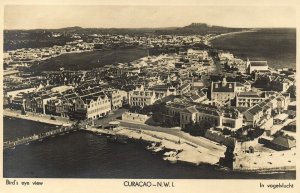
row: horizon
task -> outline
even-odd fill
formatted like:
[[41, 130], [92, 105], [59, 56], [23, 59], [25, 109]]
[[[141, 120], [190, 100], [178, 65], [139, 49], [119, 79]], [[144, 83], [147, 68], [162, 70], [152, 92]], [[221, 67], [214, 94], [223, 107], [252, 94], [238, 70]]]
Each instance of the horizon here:
[[210, 25], [231, 28], [296, 28], [296, 10], [292, 7], [259, 7], [249, 6], [243, 7], [213, 6], [197, 6], [193, 7], [189, 6], [139, 6], [93, 5], [95, 6], [87, 5], [7, 5], [4, 9], [4, 30], [21, 30], [44, 29], [58, 29], [76, 26], [83, 28], [101, 28], [106, 29], [110, 28], [123, 29], [160, 28], [172, 28], [188, 26], [192, 23], [204, 23]]
[[[121, 28], [117, 27], [89, 27], [73, 26], [69, 26], [57, 28], [26, 28], [20, 29], [22, 28], [16, 29], [5, 29], [5, 28], [2, 30], [9, 31], [20, 31], [41, 30], [58, 30], [72, 28], [91, 29], [126, 29], [130, 30], [137, 29], [158, 29], [177, 28], [182, 28], [190, 25], [185, 25], [187, 26], [179, 26], [161, 27], [125, 27]], [[298, 28], [296, 26], [294, 27], [253, 27], [249, 28], [243, 27], [231, 27], [214, 25], [210, 25], [206, 23], [202, 23], [202, 24], [206, 24], [209, 26], [214, 26], [228, 28], [234, 28], [239, 29], [237, 28], [244, 29], [294, 29]], [[192, 22], [195, 23], [197, 22]]]

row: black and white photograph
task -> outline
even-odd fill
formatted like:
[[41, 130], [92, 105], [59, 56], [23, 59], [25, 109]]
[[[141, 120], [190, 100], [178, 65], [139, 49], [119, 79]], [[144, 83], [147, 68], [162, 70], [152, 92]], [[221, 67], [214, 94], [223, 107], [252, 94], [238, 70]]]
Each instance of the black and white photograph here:
[[[297, 103], [296, 90], [297, 10], [296, 6], [244, 5], [228, 6], [224, 4], [189, 4], [179, 5], [171, 2], [160, 4], [89, 4], [82, 1], [72, 4], [54, 3], [44, 4], [36, 3], [7, 3], [3, 5], [2, 75], [3, 156], [2, 181], [6, 188], [27, 185], [20, 179], [28, 179], [31, 185], [43, 186], [43, 180], [59, 179], [64, 180], [121, 180], [119, 186], [125, 188], [169, 188], [175, 191], [177, 180], [194, 180], [219, 180], [239, 180], [243, 183], [260, 179], [264, 184], [257, 182], [258, 188], [295, 192], [297, 156], [296, 107]], [[271, 185], [263, 180], [276, 180]]]

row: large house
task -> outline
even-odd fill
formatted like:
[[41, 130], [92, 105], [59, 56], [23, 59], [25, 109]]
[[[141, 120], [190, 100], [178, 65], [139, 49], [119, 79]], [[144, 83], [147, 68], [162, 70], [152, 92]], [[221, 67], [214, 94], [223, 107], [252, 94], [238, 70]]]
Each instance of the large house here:
[[259, 126], [266, 122], [274, 113], [279, 113], [285, 109], [287, 109], [287, 107], [289, 103], [289, 96], [278, 93], [277, 95], [272, 95], [258, 104], [255, 105], [243, 112], [244, 119], [246, 124], [248, 125]]
[[172, 87], [174, 86], [162, 85], [156, 85], [148, 89], [149, 90], [155, 92], [155, 95], [157, 99], [161, 99], [167, 96], [174, 95], [176, 95], [176, 88]]
[[246, 91], [250, 90], [251, 86], [248, 84], [242, 84], [238, 82], [227, 82], [225, 77], [224, 79], [220, 82], [212, 82], [211, 85], [211, 99], [213, 102], [221, 105], [230, 104], [230, 101], [235, 98], [235, 97], [237, 93]]
[[111, 104], [110, 100], [107, 95], [103, 92], [97, 92], [99, 93], [95, 93], [83, 96], [80, 96], [75, 99], [75, 107], [74, 116], [78, 118], [91, 120], [103, 117], [107, 115], [108, 115], [111, 110]]
[[247, 68], [247, 72], [250, 74], [254, 71], [268, 71], [268, 65], [267, 61], [250, 61], [248, 58], [246, 64]]
[[256, 105], [273, 95], [277, 95], [278, 93], [279, 92], [272, 91], [258, 92], [251, 91], [247, 92], [241, 92], [237, 94], [236, 99], [236, 107], [248, 107], [248, 108]]
[[129, 92], [129, 105], [132, 106], [138, 106], [143, 108], [145, 106], [154, 104], [154, 103], [157, 99], [155, 95], [155, 92], [151, 91], [139, 90], [136, 90]]
[[121, 90], [115, 89], [109, 89], [104, 91], [106, 95], [107, 95], [111, 102], [111, 109], [114, 110], [122, 107], [122, 106], [124, 99], [124, 98], [121, 92], [119, 91]]
[[204, 120], [211, 122], [214, 126], [219, 127], [225, 126], [233, 129], [237, 129], [241, 127], [242, 127], [243, 119], [242, 115], [236, 109], [232, 108], [219, 108], [214, 106], [208, 105], [199, 104], [185, 103], [178, 102], [174, 102], [166, 105], [167, 110], [167, 114], [170, 116], [179, 116], [180, 118], [180, 124], [181, 128], [185, 128], [187, 124], [192, 123], [196, 123], [201, 121]]

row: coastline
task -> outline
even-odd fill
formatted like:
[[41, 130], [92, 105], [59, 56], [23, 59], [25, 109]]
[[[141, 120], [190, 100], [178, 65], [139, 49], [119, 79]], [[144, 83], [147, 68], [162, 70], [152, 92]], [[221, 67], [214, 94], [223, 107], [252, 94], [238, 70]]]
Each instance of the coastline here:
[[214, 36], [210, 38], [209, 38], [208, 42], [211, 44], [212, 44], [211, 41], [221, 37], [231, 35], [245, 33], [256, 32], [259, 30], [255, 29], [250, 29], [252, 30], [246, 30], [235, 32], [231, 32], [218, 35]]
[[[136, 142], [141, 142], [148, 145], [147, 150], [151, 151], [156, 154], [160, 154], [164, 160], [174, 164], [179, 164], [197, 166], [204, 166], [206, 165], [212, 167], [216, 170], [222, 170], [222, 166], [219, 165], [219, 160], [223, 155], [214, 153], [214, 154], [207, 149], [191, 142], [173, 135], [161, 132], [156, 131], [152, 131], [140, 129], [139, 130], [131, 128], [121, 127], [116, 130], [96, 129], [97, 128], [88, 127], [87, 129], [81, 128], [82, 132], [83, 131], [91, 132], [96, 135], [98, 134], [106, 136], [125, 136], [130, 140]], [[3, 116], [11, 117], [21, 119], [43, 123], [54, 125], [67, 126], [71, 124], [66, 121], [51, 120], [44, 117], [36, 117], [21, 115], [16, 111], [12, 112], [4, 109], [3, 112]], [[265, 168], [257, 169], [259, 168], [251, 169], [246, 168], [240, 169], [236, 168], [223, 170], [226, 172], [259, 173], [263, 172], [268, 173], [277, 172], [296, 171], [296, 167], [290, 167], [282, 166], [284, 167]], [[151, 143], [155, 148], [150, 147]], [[179, 138], [180, 143], [177, 142]]]
[[31, 115], [32, 114], [22, 115], [17, 111], [7, 110], [9, 109], [3, 109], [3, 117], [9, 117], [22, 119], [32, 121], [44, 123], [59, 126], [70, 126], [72, 123], [69, 121], [57, 120], [51, 120], [50, 117], [52, 116], [40, 116], [36, 117]]
[[179, 162], [197, 166], [201, 164], [207, 164], [213, 166], [217, 165], [222, 154], [220, 153], [212, 153], [207, 149], [203, 147], [197, 145], [191, 142], [173, 135], [161, 132], [156, 131], [142, 130], [138, 130], [122, 127], [120, 127], [113, 131], [101, 129], [91, 128], [83, 129], [82, 130], [91, 132], [97, 134], [102, 133], [100, 134], [107, 135], [120, 136], [124, 136], [131, 140], [140, 141], [152, 144], [152, 146], [149, 146], [147, 149], [155, 153], [163, 152], [164, 160], [168, 161], [171, 163], [175, 163]]

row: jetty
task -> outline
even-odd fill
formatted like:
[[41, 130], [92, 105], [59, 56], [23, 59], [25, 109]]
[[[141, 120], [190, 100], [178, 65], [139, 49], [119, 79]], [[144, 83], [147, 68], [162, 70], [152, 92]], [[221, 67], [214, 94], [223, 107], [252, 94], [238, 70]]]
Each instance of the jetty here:
[[8, 141], [4, 142], [3, 149], [13, 149], [17, 146], [25, 144], [25, 145], [30, 143], [31, 142], [41, 140], [45, 138], [46, 138], [57, 135], [66, 133], [70, 131], [74, 131], [78, 129], [77, 127], [73, 126], [66, 127], [62, 126], [61, 127], [56, 129], [45, 132], [39, 134], [35, 134], [31, 136], [27, 137], [18, 138], [17, 140], [12, 141]]

